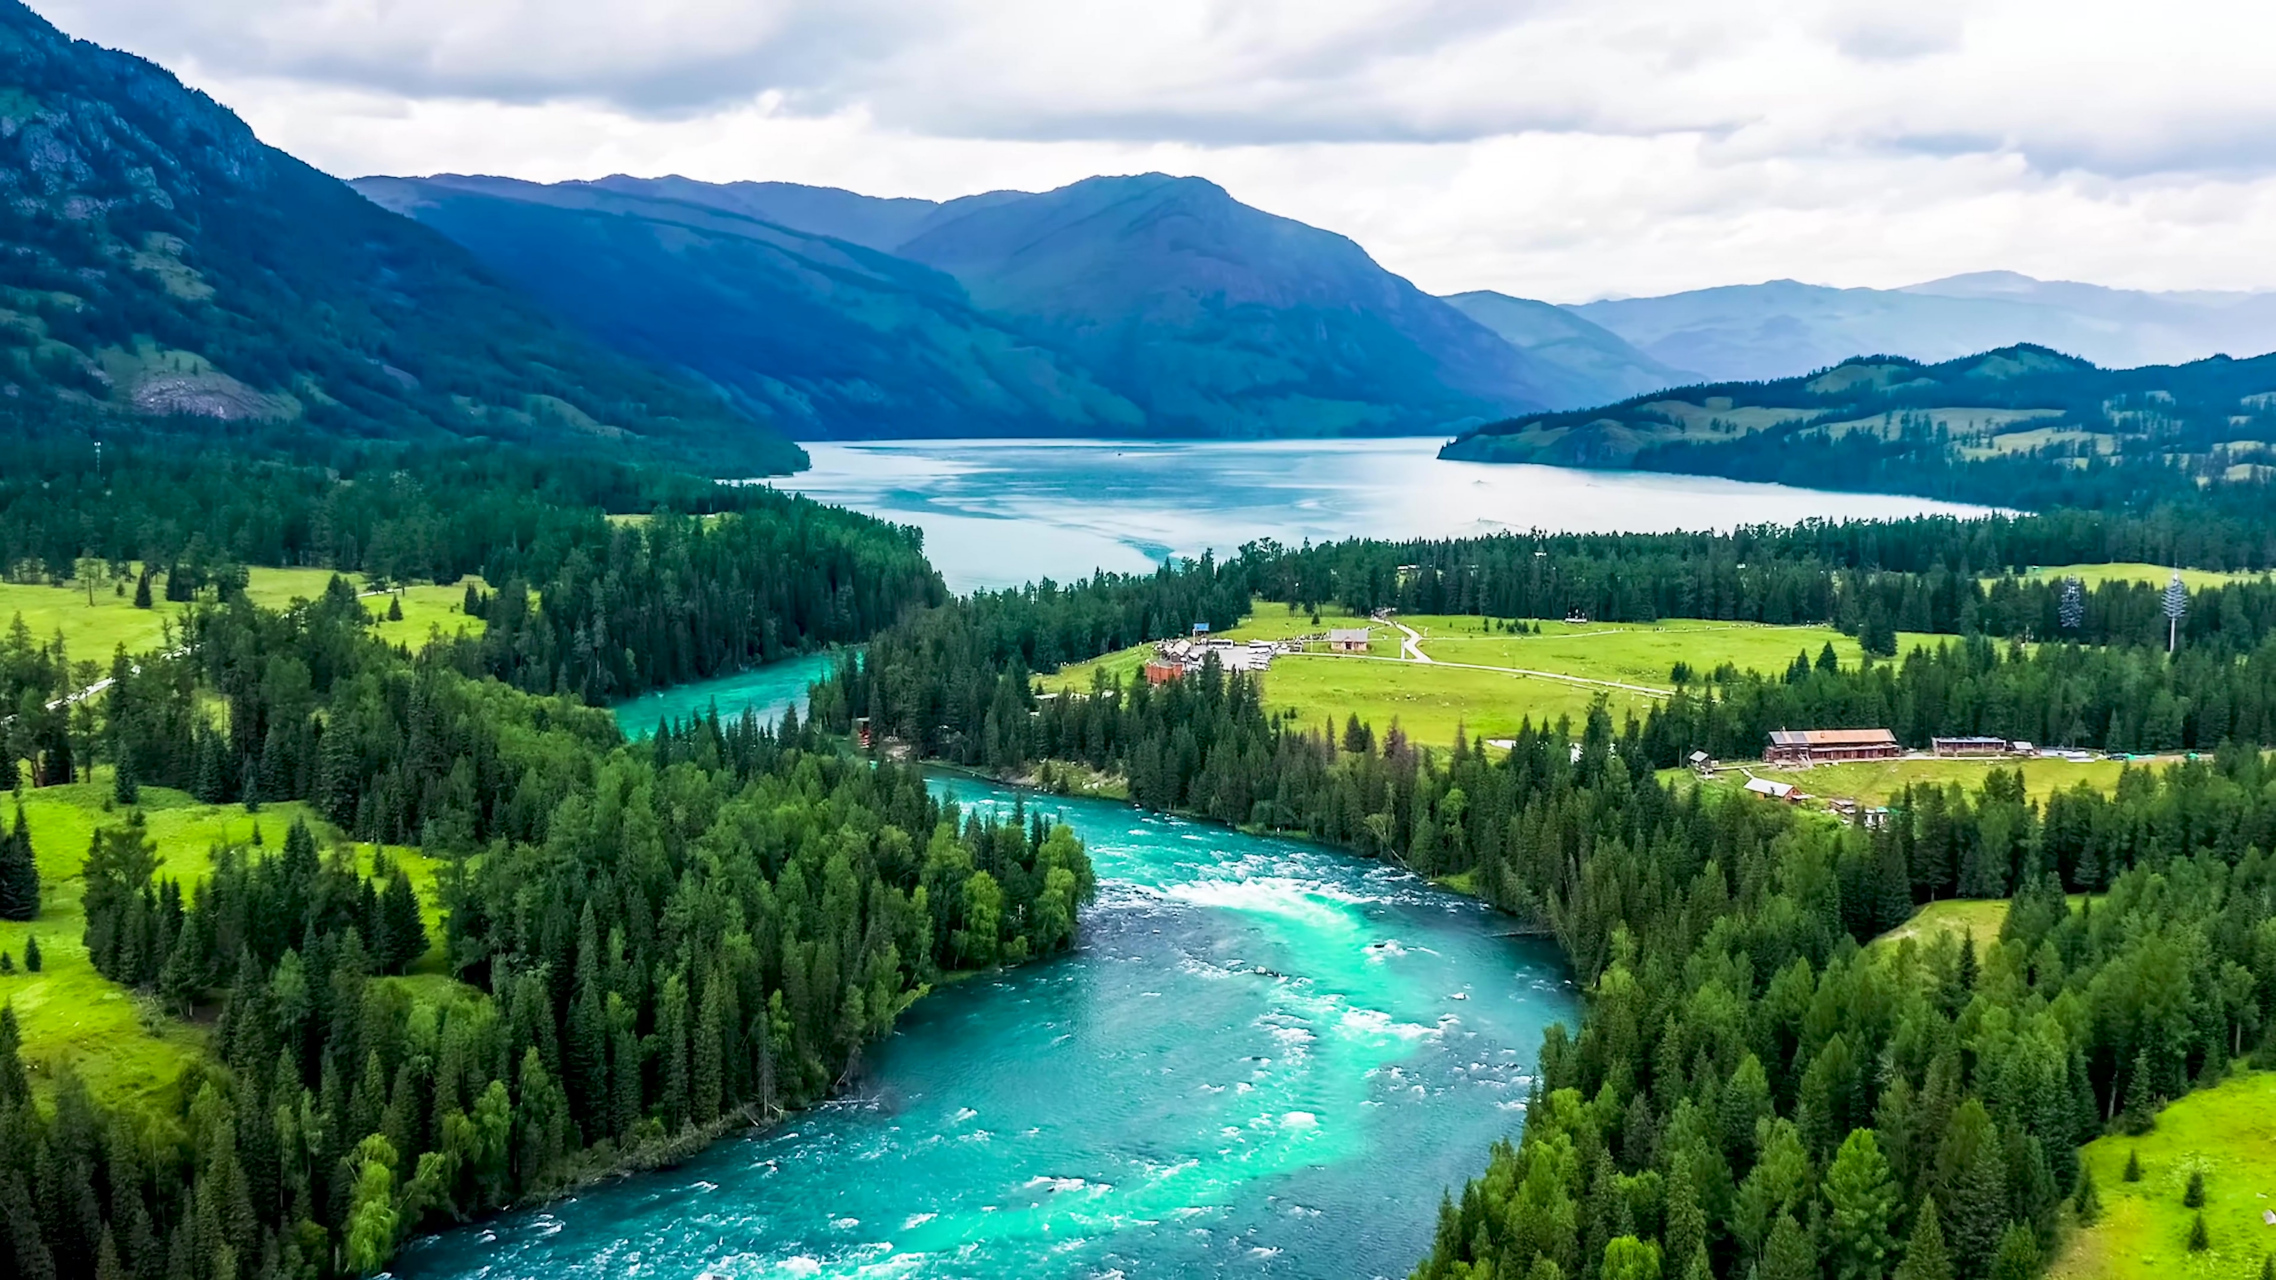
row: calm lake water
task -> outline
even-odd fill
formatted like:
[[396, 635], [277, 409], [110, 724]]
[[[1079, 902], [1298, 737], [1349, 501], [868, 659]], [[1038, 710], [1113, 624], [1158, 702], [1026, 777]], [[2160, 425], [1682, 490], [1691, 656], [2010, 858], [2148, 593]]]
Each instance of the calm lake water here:
[[1820, 518], [1885, 518], [1927, 512], [1980, 513], [1983, 509], [1916, 498], [1818, 491], [1699, 477], [1439, 461], [1436, 438], [1356, 441], [1154, 442], [975, 440], [807, 444], [814, 468], [776, 483], [787, 489], [924, 529], [928, 556], [955, 590], [1016, 585], [1044, 576], [1067, 582], [1094, 570], [1143, 571], [1170, 555], [1231, 554], [1244, 542], [1268, 536], [1290, 545], [1365, 536], [1400, 538], [1516, 531], [1665, 531]]
[[[1402, 1277], [1428, 1245], [1441, 1189], [1475, 1173], [1491, 1140], [1517, 1131], [1542, 1029], [1576, 1017], [1577, 1002], [1550, 945], [1505, 936], [1508, 920], [1402, 872], [1307, 845], [1140, 814], [1120, 804], [1027, 797], [1076, 827], [1103, 881], [1075, 954], [935, 992], [874, 1053], [859, 1091], [768, 1134], [727, 1141], [676, 1170], [624, 1179], [547, 1208], [429, 1239], [406, 1250], [396, 1274], [421, 1280], [566, 1280], [573, 1277]], [[1008, 806], [1012, 792], [963, 778], [942, 778], [939, 790], [969, 805]]]

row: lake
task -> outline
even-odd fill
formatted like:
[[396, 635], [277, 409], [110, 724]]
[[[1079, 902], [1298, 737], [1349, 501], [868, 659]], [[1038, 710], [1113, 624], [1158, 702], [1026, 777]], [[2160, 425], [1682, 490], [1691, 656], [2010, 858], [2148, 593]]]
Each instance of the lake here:
[[[1075, 826], [1103, 881], [1074, 954], [955, 985], [919, 1002], [871, 1056], [865, 1078], [849, 1096], [766, 1133], [723, 1142], [676, 1170], [621, 1179], [550, 1206], [425, 1240], [405, 1250], [395, 1274], [419, 1280], [567, 1280], [586, 1277], [884, 1276], [930, 1278], [1403, 1276], [1428, 1246], [1440, 1193], [1478, 1170], [1490, 1141], [1518, 1130], [1542, 1030], [1579, 1008], [1552, 945], [1508, 936], [1509, 920], [1396, 869], [1308, 845], [1138, 813], [1122, 804], [1028, 796], [1025, 801]], [[1009, 806], [1011, 790], [948, 775], [935, 785], [965, 805]]]
[[1819, 491], [1692, 476], [1439, 461], [1436, 438], [1338, 441], [1182, 442], [939, 440], [807, 444], [813, 469], [775, 482], [782, 488], [924, 529], [927, 554], [955, 591], [1012, 586], [1045, 576], [1066, 582], [1100, 568], [1144, 572], [1168, 556], [1229, 555], [1246, 541], [1269, 537], [1290, 545], [1366, 536], [1396, 538], [1471, 535], [1505, 531], [1664, 531], [1825, 518], [1887, 518], [1924, 513], [1981, 514], [1985, 509], [1912, 497]]

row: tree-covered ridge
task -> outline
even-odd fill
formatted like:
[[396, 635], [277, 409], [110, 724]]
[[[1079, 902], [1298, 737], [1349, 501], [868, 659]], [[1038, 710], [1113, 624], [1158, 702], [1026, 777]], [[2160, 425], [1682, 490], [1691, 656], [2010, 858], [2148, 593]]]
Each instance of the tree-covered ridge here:
[[370, 203], [344, 184], [260, 143], [238, 117], [149, 62], [66, 37], [17, 0], [0, 5], [0, 60], [9, 86], [0, 105], [0, 374], [13, 396], [39, 403], [95, 406], [114, 416], [186, 416], [246, 425], [278, 424], [336, 439], [391, 438], [439, 445], [474, 439], [588, 453], [634, 449], [733, 476], [785, 472], [804, 464], [801, 451], [690, 380], [649, 370], [569, 332], [442, 237]]
[[2215, 490], [2213, 500], [2239, 512], [2263, 509], [2271, 473], [2264, 456], [2276, 443], [2276, 356], [2239, 360], [2219, 356], [2183, 365], [2110, 370], [2038, 347], [2018, 346], [1931, 365], [1893, 356], [1859, 356], [1814, 374], [1765, 382], [1711, 384], [1650, 393], [1602, 408], [1523, 416], [1480, 428], [1448, 444], [1440, 456], [1469, 461], [1530, 462], [1682, 472], [1828, 488], [1896, 492], [2027, 508], [2146, 508], [2160, 501], [2191, 500], [2201, 486]]

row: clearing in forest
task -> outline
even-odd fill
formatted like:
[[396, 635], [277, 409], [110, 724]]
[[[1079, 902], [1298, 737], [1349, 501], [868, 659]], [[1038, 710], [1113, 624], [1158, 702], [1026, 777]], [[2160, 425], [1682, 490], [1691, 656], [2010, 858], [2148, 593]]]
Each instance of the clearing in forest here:
[[[2154, 1130], [2138, 1137], [2112, 1133], [2085, 1146], [2081, 1158], [2092, 1173], [2103, 1208], [2099, 1223], [2074, 1232], [2049, 1271], [2050, 1280], [2246, 1280], [2259, 1274], [2262, 1256], [2276, 1250], [2276, 1228], [2265, 1216], [2276, 1209], [2276, 1072], [2241, 1073], [2213, 1088], [2190, 1093], [2159, 1112]], [[2190, 1173], [2202, 1172], [2208, 1248], [2191, 1252], [2187, 1241], [2199, 1211], [2184, 1206]], [[2139, 1156], [2141, 1180], [2127, 1183], [2123, 1176], [2130, 1155]]]
[[[114, 803], [107, 767], [94, 782], [25, 790], [22, 799], [42, 881], [41, 912], [33, 922], [0, 921], [0, 947], [15, 963], [14, 974], [0, 974], [0, 1001], [13, 1005], [23, 1038], [22, 1056], [37, 1088], [51, 1088], [66, 1063], [86, 1082], [97, 1101], [109, 1105], [150, 1103], [168, 1112], [181, 1070], [200, 1061], [207, 1018], [184, 1021], [161, 1009], [154, 997], [124, 988], [94, 970], [83, 941], [82, 869], [95, 829], [125, 823], [129, 810]], [[338, 833], [300, 802], [275, 803], [249, 814], [241, 805], [203, 805], [180, 791], [144, 786], [139, 807], [159, 862], [157, 878], [181, 880], [186, 894], [209, 873], [216, 849], [249, 843], [258, 824], [266, 853], [277, 851], [295, 819], [306, 819], [327, 851], [339, 840]], [[408, 874], [418, 895], [431, 946], [414, 971], [436, 977], [402, 981], [440, 981], [443, 965], [440, 899], [435, 887], [437, 864], [414, 849], [390, 847], [387, 854]], [[37, 936], [43, 969], [35, 974], [24, 969], [26, 939]], [[370, 870], [375, 850], [367, 844], [356, 849], [361, 870]], [[3, 805], [0, 819], [13, 829], [13, 805]]]
[[[1597, 697], [1604, 697], [1616, 721], [1645, 714], [1658, 698], [1644, 690], [1671, 690], [1676, 663], [1688, 665], [1695, 683], [1706, 681], [1719, 667], [1772, 674], [1785, 670], [1799, 654], [1814, 662], [1829, 642], [1843, 666], [1855, 666], [1863, 657], [1855, 639], [1825, 626], [1776, 627], [1753, 623], [1676, 619], [1653, 623], [1583, 623], [1526, 620], [1520, 634], [1506, 621], [1461, 615], [1412, 615], [1396, 619], [1424, 636], [1420, 648], [1433, 662], [1400, 661], [1402, 633], [1394, 626], [1348, 615], [1320, 613], [1318, 623], [1282, 604], [1259, 601], [1243, 624], [1221, 634], [1229, 640], [1280, 639], [1343, 627], [1372, 627], [1368, 655], [1307, 654], [1277, 657], [1263, 680], [1267, 710], [1292, 713], [1303, 725], [1342, 724], [1354, 713], [1381, 734], [1395, 718], [1410, 740], [1433, 746], [1449, 745], [1458, 726], [1475, 737], [1508, 738], [1529, 718], [1536, 726], [1568, 717], [1578, 726]], [[1148, 644], [1067, 668], [1041, 681], [1047, 690], [1088, 690], [1095, 669], [1126, 679], [1136, 674], [1153, 650]], [[1945, 637], [1905, 633], [1901, 645], [1940, 643]]]

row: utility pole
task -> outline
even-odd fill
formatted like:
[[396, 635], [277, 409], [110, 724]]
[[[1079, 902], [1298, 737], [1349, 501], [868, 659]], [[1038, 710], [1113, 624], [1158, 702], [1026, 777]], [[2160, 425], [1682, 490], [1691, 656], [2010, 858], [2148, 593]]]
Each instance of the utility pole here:
[[2179, 569], [2174, 569], [2163, 595], [2163, 610], [2169, 621], [2169, 657], [2177, 650], [2178, 623], [2187, 612], [2187, 593]]

